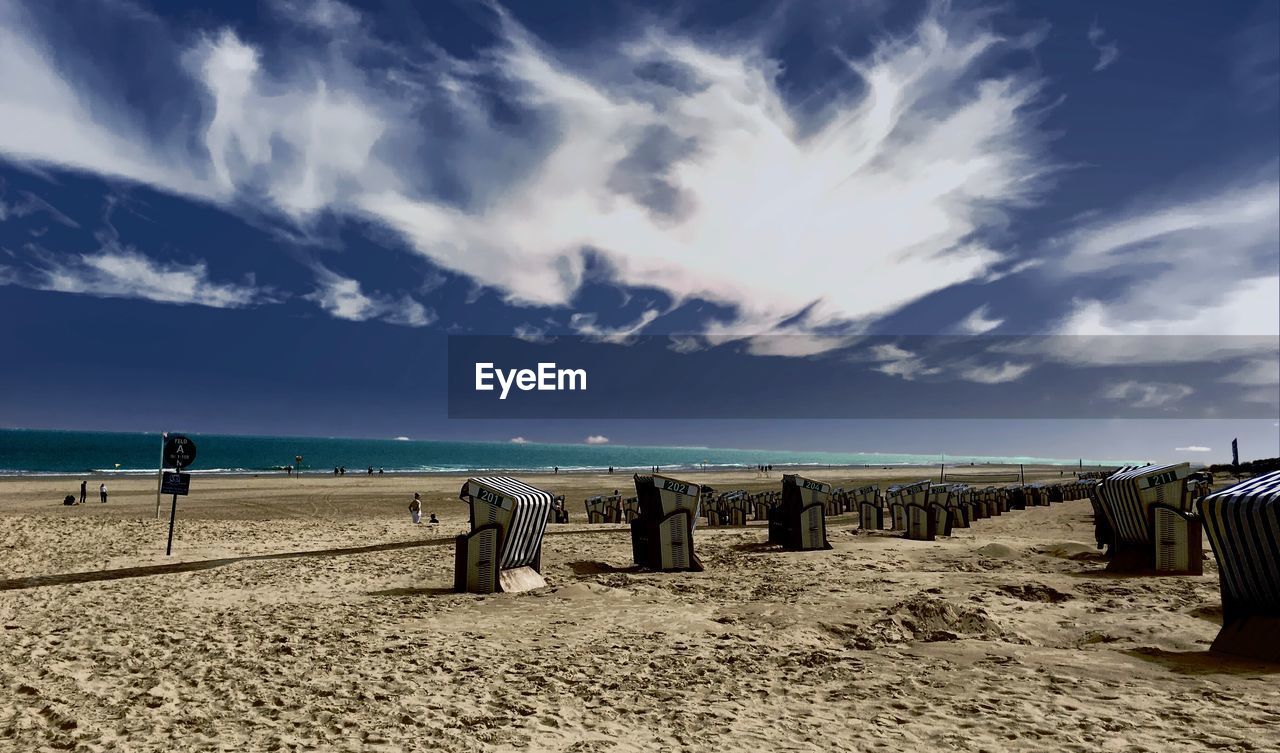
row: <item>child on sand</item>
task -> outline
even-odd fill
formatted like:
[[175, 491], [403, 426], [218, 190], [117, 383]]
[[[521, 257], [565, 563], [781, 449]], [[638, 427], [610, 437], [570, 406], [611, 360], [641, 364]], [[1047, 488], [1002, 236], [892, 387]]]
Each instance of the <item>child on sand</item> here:
[[422, 507], [419, 493], [415, 491], [413, 499], [409, 505], [409, 509], [411, 513], [413, 522], [415, 524], [419, 524], [421, 521], [421, 513]]
[[435, 525], [439, 524], [439, 520], [434, 512], [429, 515], [430, 517], [428, 523], [431, 525]]

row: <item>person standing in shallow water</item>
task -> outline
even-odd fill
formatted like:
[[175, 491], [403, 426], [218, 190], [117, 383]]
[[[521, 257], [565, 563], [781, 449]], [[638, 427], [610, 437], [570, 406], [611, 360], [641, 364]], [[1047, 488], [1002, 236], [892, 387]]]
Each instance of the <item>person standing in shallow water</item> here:
[[413, 499], [409, 505], [409, 510], [411, 513], [413, 523], [417, 524], [421, 523], [421, 516], [422, 506], [419, 493], [415, 491]]

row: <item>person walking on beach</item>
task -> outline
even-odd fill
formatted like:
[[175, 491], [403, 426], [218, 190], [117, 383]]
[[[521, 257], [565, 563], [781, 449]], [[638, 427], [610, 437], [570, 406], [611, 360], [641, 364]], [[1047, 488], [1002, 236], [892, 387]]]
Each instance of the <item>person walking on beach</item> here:
[[105, 504], [108, 500], [108, 494], [106, 484], [101, 482], [100, 487], [100, 502]]
[[418, 524], [421, 523], [421, 515], [422, 507], [419, 493], [415, 491], [413, 499], [409, 505], [409, 509], [414, 524]]
[[79, 504], [86, 504], [87, 488], [87, 480], [82, 480], [80, 487], [80, 491]]

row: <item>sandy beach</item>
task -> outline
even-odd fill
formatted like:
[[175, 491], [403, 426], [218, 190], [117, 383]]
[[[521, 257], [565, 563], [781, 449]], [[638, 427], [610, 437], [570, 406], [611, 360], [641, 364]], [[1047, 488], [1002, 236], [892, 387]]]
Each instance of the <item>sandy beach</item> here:
[[[61, 497], [78, 490], [78, 478], [3, 479], [0, 488], [0, 749], [17, 751], [504, 750], [640, 751], [811, 750], [1263, 751], [1280, 749], [1280, 667], [1228, 659], [1206, 651], [1221, 623], [1217, 575], [1211, 553], [1203, 576], [1154, 578], [1103, 575], [1087, 500], [1012, 512], [935, 542], [908, 541], [888, 532], [860, 533], [852, 516], [829, 519], [830, 551], [785, 553], [766, 546], [763, 526], [699, 529], [696, 542], [704, 573], [646, 573], [633, 570], [626, 526], [584, 524], [583, 497], [633, 488], [626, 474], [522, 476], [523, 480], [567, 497], [573, 522], [549, 529], [542, 560], [548, 587], [525, 595], [452, 594], [453, 536], [467, 529], [466, 506], [455, 498], [463, 476], [197, 477], [180, 505], [173, 557], [164, 557], [169, 499], [156, 519], [154, 478], [109, 478], [110, 503], [97, 504], [95, 477], [85, 506], [62, 507]], [[811, 475], [843, 486], [917, 480], [929, 474], [902, 469], [824, 469]], [[779, 473], [717, 472], [689, 476], [719, 488], [777, 489]], [[441, 524], [413, 526], [405, 506], [416, 490]], [[1027, 480], [1058, 478], [1059, 470], [1041, 468]]]

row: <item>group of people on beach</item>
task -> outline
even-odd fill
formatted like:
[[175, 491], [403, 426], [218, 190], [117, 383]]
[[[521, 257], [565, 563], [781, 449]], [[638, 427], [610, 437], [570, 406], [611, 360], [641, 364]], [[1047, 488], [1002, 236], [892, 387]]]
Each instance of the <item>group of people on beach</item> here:
[[[82, 479], [80, 486], [78, 503], [73, 495], [68, 495], [64, 500], [63, 505], [84, 504], [87, 502], [87, 494], [88, 484], [87, 480]], [[99, 488], [100, 502], [104, 504], [108, 502], [108, 492], [105, 482], [100, 484]]]
[[[414, 524], [420, 524], [422, 521], [422, 503], [419, 492], [415, 492], [412, 500], [409, 505], [409, 509]], [[437, 525], [439, 521], [435, 513], [431, 512], [428, 522], [429, 525]]]

